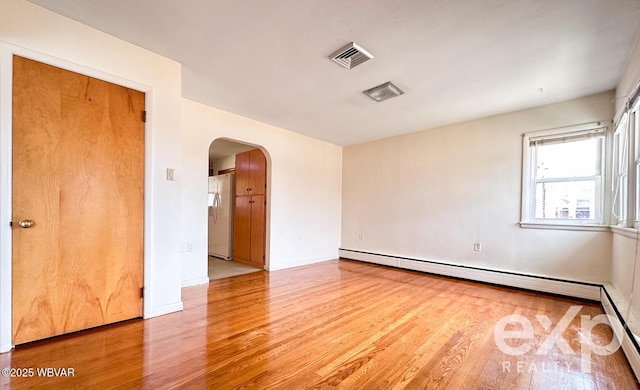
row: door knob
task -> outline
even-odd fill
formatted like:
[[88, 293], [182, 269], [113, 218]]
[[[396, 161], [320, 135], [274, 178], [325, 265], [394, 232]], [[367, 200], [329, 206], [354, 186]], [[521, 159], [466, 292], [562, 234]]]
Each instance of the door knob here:
[[33, 226], [34, 225], [34, 221], [30, 220], [22, 220], [18, 222], [18, 225], [23, 228], [29, 228]]

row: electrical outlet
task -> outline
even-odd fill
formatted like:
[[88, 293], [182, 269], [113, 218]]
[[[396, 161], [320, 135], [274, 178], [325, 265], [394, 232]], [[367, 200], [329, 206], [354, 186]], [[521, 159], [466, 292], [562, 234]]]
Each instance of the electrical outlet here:
[[475, 242], [473, 247], [474, 251], [481, 251], [481, 243], [479, 242]]
[[191, 242], [190, 241], [187, 245], [187, 252], [193, 252], [193, 243]]

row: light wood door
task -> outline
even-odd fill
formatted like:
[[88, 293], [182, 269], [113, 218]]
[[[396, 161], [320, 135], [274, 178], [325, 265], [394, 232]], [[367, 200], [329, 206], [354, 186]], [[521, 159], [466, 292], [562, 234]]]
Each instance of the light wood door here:
[[259, 149], [255, 149], [248, 152], [250, 156], [249, 181], [249, 191], [251, 195], [265, 194], [266, 188], [266, 159], [264, 153]]
[[249, 152], [242, 153], [236, 154], [235, 159], [235, 192], [236, 196], [246, 195], [249, 193], [250, 161], [250, 156]]
[[254, 149], [236, 155], [235, 163], [236, 183], [236, 196], [266, 194], [266, 158], [263, 152], [259, 149]]
[[265, 195], [256, 195], [252, 196], [242, 196], [236, 197], [236, 203], [234, 211], [234, 250], [233, 257], [234, 261], [240, 262], [261, 268], [264, 267], [265, 257], [265, 228], [266, 224], [265, 217]]
[[236, 155], [236, 194], [234, 212], [234, 260], [258, 267], [265, 267], [265, 243], [266, 221], [265, 211], [266, 187], [266, 157], [260, 149], [254, 149]]
[[251, 202], [251, 196], [239, 196], [235, 198], [234, 214], [233, 237], [233, 257], [234, 261], [245, 263], [249, 262], [251, 258]]
[[[12, 294], [13, 342], [17, 344], [141, 316], [142, 308], [144, 177], [144, 93], [19, 57], [14, 57], [13, 98], [13, 213]], [[28, 229], [16, 226], [19, 220], [34, 220], [34, 225]]]
[[265, 195], [253, 195], [251, 199], [251, 263], [260, 267], [264, 266], [265, 254]]

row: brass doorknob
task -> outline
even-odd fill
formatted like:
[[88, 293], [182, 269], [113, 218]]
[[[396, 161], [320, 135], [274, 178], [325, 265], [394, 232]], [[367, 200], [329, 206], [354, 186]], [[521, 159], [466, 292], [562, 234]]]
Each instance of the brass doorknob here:
[[29, 228], [33, 226], [34, 225], [34, 221], [30, 220], [22, 220], [18, 222], [18, 225], [23, 228]]

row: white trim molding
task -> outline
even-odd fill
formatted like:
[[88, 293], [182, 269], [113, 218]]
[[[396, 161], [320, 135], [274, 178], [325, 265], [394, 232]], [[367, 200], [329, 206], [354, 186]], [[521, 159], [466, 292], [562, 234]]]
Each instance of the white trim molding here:
[[621, 235], [628, 238], [637, 239], [640, 237], [640, 232], [638, 229], [634, 228], [630, 228], [614, 225], [613, 225], [609, 227], [613, 233]]
[[208, 276], [204, 276], [206, 277], [195, 278], [186, 280], [183, 280], [181, 284], [181, 288], [195, 286], [209, 284], [210, 280]]
[[562, 230], [585, 231], [594, 231], [605, 232], [610, 230], [610, 226], [606, 225], [570, 225], [558, 223], [551, 223], [529, 222], [520, 222], [519, 224], [521, 228], [536, 229], [549, 229]]
[[149, 317], [154, 317], [170, 314], [175, 312], [182, 311], [184, 308], [183, 302], [181, 301], [179, 302], [153, 307]]
[[323, 256], [321, 257], [317, 257], [300, 261], [293, 262], [289, 261], [284, 261], [276, 267], [265, 267], [265, 271], [275, 271], [295, 267], [309, 265], [322, 262], [334, 260], [336, 259], [335, 253], [330, 255]]

